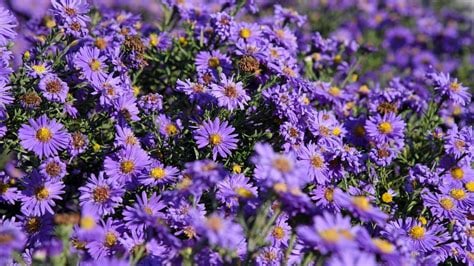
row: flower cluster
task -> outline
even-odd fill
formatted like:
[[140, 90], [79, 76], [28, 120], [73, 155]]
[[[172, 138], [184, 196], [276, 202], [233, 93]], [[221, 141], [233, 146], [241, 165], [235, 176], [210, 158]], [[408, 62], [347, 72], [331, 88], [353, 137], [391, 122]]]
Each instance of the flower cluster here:
[[[474, 206], [474, 105], [472, 101], [473, 49], [472, 21], [449, 8], [427, 7], [416, 1], [306, 1], [287, 7], [268, 1], [235, 1], [167, 0], [144, 11], [125, 1], [50, 0], [37, 2], [37, 12], [31, 12], [24, 1], [11, 1], [12, 11], [0, 6], [0, 265], [48, 264], [57, 265], [232, 265], [395, 265], [474, 264], [474, 224], [471, 217]], [[128, 5], [137, 13], [128, 12], [118, 6]]]

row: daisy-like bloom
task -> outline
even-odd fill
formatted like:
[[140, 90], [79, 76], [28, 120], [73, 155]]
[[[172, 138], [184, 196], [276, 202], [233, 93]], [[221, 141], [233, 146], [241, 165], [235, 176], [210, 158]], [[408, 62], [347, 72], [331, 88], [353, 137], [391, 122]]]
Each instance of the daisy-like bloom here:
[[22, 226], [24, 231], [28, 234], [29, 243], [34, 243], [39, 240], [40, 242], [50, 240], [53, 235], [54, 224], [53, 223], [53, 215], [48, 214], [41, 216], [27, 216], [21, 215], [17, 216], [18, 220], [22, 222]]
[[323, 147], [341, 147], [341, 134], [343, 131], [342, 127], [340, 126], [333, 113], [325, 111], [316, 111], [311, 114], [310, 119], [308, 122], [311, 133], [318, 138], [317, 144]]
[[26, 237], [24, 233], [21, 229], [19, 224], [13, 220], [2, 219], [0, 222], [0, 239], [3, 241], [0, 241], [0, 264], [7, 265], [11, 263], [12, 252], [18, 252], [22, 250], [26, 242]]
[[83, 134], [79, 132], [75, 132], [70, 134], [71, 138], [70, 140], [70, 144], [68, 148], [69, 152], [72, 156], [76, 156], [84, 152], [88, 145], [89, 141], [87, 137]]
[[15, 17], [12, 15], [10, 11], [2, 7], [0, 7], [0, 46], [6, 46], [10, 40], [13, 40], [17, 34], [14, 30], [14, 29], [17, 25], [17, 21]]
[[97, 237], [87, 244], [86, 247], [91, 256], [96, 260], [102, 257], [109, 256], [114, 254], [119, 251], [121, 246], [120, 241], [123, 224], [110, 218], [109, 217], [106, 221], [100, 220], [99, 235], [102, 236], [101, 238]]
[[150, 94], [143, 95], [140, 99], [138, 103], [141, 109], [142, 109], [148, 114], [152, 112], [157, 112], [161, 110], [162, 110], [163, 104], [163, 98], [160, 94], [156, 93], [148, 93]]
[[39, 63], [33, 63], [30, 65], [26, 65], [26, 69], [28, 70], [28, 76], [32, 77], [33, 78], [40, 78], [45, 76], [51, 73], [51, 65], [45, 62], [41, 62]]
[[137, 121], [141, 118], [138, 115], [140, 112], [138, 108], [136, 102], [136, 98], [132, 95], [134, 94], [128, 93], [130, 94], [124, 94], [116, 98], [113, 102], [113, 108], [115, 109], [114, 116], [115, 117], [117, 118], [120, 123], [123, 123], [131, 120], [132, 121]]
[[230, 110], [238, 109], [243, 110], [247, 103], [250, 99], [246, 92], [243, 88], [243, 82], [234, 82], [233, 77], [227, 78], [223, 73], [220, 77], [220, 81], [219, 84], [211, 84], [212, 91], [212, 95], [217, 98], [218, 102], [218, 106], [226, 108]]
[[388, 219], [388, 215], [383, 212], [378, 208], [373, 206], [370, 201], [369, 197], [361, 195], [351, 196], [338, 189], [334, 195], [334, 199], [340, 206], [349, 210], [358, 217], [362, 220], [367, 221], [374, 221], [380, 224], [384, 224], [387, 219]]
[[101, 172], [96, 176], [92, 173], [87, 183], [83, 187], [79, 188], [81, 195], [79, 198], [81, 206], [88, 205], [94, 211], [99, 215], [106, 215], [114, 213], [114, 208], [118, 206], [122, 202], [122, 198], [124, 193], [124, 189], [120, 186], [113, 180], [109, 178], [104, 178], [104, 172]]
[[176, 179], [179, 173], [178, 168], [171, 166], [166, 166], [157, 160], [152, 160], [150, 166], [144, 169], [139, 177], [139, 182], [144, 185], [149, 186], [156, 186], [165, 185], [170, 183]]
[[231, 38], [236, 42], [239, 40], [243, 40], [247, 42], [257, 41], [261, 38], [262, 32], [259, 25], [254, 23], [250, 23], [242, 22], [240, 23], [234, 23], [231, 30], [232, 33]]
[[87, 14], [89, 11], [89, 6], [86, 0], [53, 0], [51, 3], [55, 15], [63, 20], [70, 22], [74, 20], [79, 20], [85, 22], [89, 20]]
[[156, 120], [156, 124], [159, 129], [160, 134], [166, 137], [174, 137], [178, 135], [182, 129], [181, 120], [179, 119], [175, 120], [177, 121], [172, 121], [169, 117], [164, 114], [159, 114]]
[[47, 213], [54, 214], [54, 210], [51, 208], [56, 205], [54, 200], [60, 200], [62, 199], [60, 195], [64, 193], [64, 184], [59, 180], [45, 180], [38, 172], [33, 171], [28, 178], [24, 179], [24, 185], [25, 189], [22, 191], [22, 195], [20, 197], [22, 204], [21, 208], [23, 213], [27, 215], [31, 215], [38, 216], [43, 215]]
[[340, 210], [340, 206], [334, 200], [334, 194], [336, 190], [340, 189], [335, 187], [330, 186], [326, 187], [327, 186], [317, 186], [311, 193], [311, 199], [316, 201], [316, 205], [320, 208], [327, 211], [332, 213], [341, 211]]
[[113, 180], [120, 183], [130, 182], [132, 178], [137, 176], [145, 167], [149, 165], [149, 157], [147, 153], [142, 149], [138, 146], [127, 146], [115, 154], [106, 158], [104, 162], [104, 168], [107, 175]]
[[114, 77], [114, 73], [110, 73], [104, 78], [97, 80], [92, 81], [92, 86], [94, 90], [92, 93], [94, 95], [100, 95], [99, 101], [102, 106], [108, 106], [112, 105], [114, 100], [118, 98], [120, 95], [124, 94], [124, 90], [122, 86], [122, 82], [119, 76]]
[[244, 238], [243, 231], [242, 227], [231, 219], [233, 217], [224, 217], [222, 214], [214, 213], [207, 217], [203, 217], [197, 214], [193, 214], [192, 223], [198, 234], [206, 238], [212, 246], [217, 246], [229, 250], [236, 250], [240, 243], [244, 242]]
[[11, 91], [11, 87], [7, 85], [5, 81], [0, 80], [0, 114], [5, 110], [6, 106], [12, 103], [14, 99], [12, 96]]
[[313, 219], [313, 225], [309, 226], [305, 225], [299, 226], [295, 229], [300, 240], [308, 246], [319, 249], [324, 254], [325, 254], [331, 251], [348, 250], [357, 246], [357, 244], [354, 239], [359, 229], [358, 227], [353, 227], [349, 217], [344, 217], [338, 213], [333, 215], [325, 211], [322, 216], [315, 216]]
[[178, 80], [177, 83], [176, 88], [177, 90], [185, 93], [189, 98], [191, 102], [196, 102], [200, 104], [204, 105], [212, 101], [213, 97], [210, 93], [210, 91], [207, 85], [197, 82], [192, 82], [188, 79], [184, 80], [186, 81]]
[[195, 139], [199, 149], [209, 146], [212, 148], [213, 160], [216, 160], [218, 155], [225, 158], [232, 153], [232, 150], [236, 150], [237, 146], [238, 139], [236, 137], [239, 135], [234, 134], [235, 128], [229, 125], [227, 121], [221, 122], [219, 118], [215, 118], [213, 121], [209, 120], [205, 121], [199, 128], [194, 131], [194, 139]]
[[458, 205], [461, 210], [466, 211], [470, 211], [471, 208], [474, 207], [474, 193], [468, 191], [463, 185], [458, 182], [454, 182], [452, 183], [444, 184], [439, 187], [440, 191], [444, 194], [448, 196], [449, 195]]
[[228, 176], [223, 180], [217, 183], [217, 189], [216, 198], [225, 205], [228, 209], [235, 210], [239, 205], [239, 200], [246, 200], [258, 197], [257, 196], [257, 189], [251, 184], [249, 179], [242, 174], [233, 174]]
[[366, 122], [365, 129], [369, 138], [377, 143], [386, 143], [392, 140], [401, 140], [404, 138], [405, 122], [401, 118], [393, 113], [389, 113], [382, 116], [378, 114], [374, 116], [369, 118]]
[[441, 95], [446, 97], [455, 103], [463, 106], [469, 104], [471, 99], [471, 95], [467, 87], [463, 86], [456, 78], [452, 79], [449, 73], [428, 73], [428, 78], [433, 81], [435, 87], [435, 91]]
[[53, 155], [57, 155], [59, 151], [64, 150], [68, 146], [70, 139], [70, 135], [64, 130], [63, 125], [59, 123], [54, 119], [50, 120], [46, 115], [43, 115], [37, 119], [29, 118], [29, 124], [23, 124], [19, 130], [19, 134], [18, 134], [22, 147], [29, 151], [33, 152], [40, 157], [49, 157]]
[[106, 57], [100, 55], [100, 50], [96, 48], [86, 47], [82, 47], [77, 53], [75, 57], [74, 64], [75, 62], [75, 67], [81, 70], [81, 73], [88, 81], [93, 82], [97, 80], [106, 79], [107, 75], [105, 71], [106, 66], [105, 63]]
[[297, 165], [296, 156], [292, 153], [278, 153], [274, 151], [270, 144], [258, 143], [255, 146], [256, 155], [252, 157], [252, 161], [256, 166], [254, 173], [255, 178], [259, 184], [268, 187], [272, 187], [276, 190], [280, 191], [279, 187], [287, 188], [287, 185], [291, 187], [301, 187], [311, 180], [305, 174], [305, 169]]
[[256, 258], [256, 264], [254, 265], [263, 266], [275, 266], [280, 265], [280, 261], [281, 262], [284, 255], [283, 250], [278, 248], [272, 247], [263, 247]]
[[231, 69], [231, 60], [225, 55], [216, 50], [210, 52], [204, 51], [199, 52], [196, 56], [195, 62], [197, 71], [203, 74], [210, 72], [216, 77], [217, 75], [217, 70], [219, 67], [222, 68], [223, 72], [226, 73]]
[[437, 217], [441, 219], [446, 218], [450, 220], [462, 220], [466, 218], [462, 213], [460, 209], [458, 208], [458, 204], [456, 200], [447, 195], [443, 195], [430, 192], [426, 191], [422, 197], [424, 205], [429, 208], [432, 214]]
[[165, 219], [165, 214], [161, 211], [167, 206], [161, 201], [161, 197], [156, 195], [154, 192], [149, 198], [144, 190], [141, 195], [137, 195], [135, 203], [131, 206], [126, 206], [123, 212], [124, 220], [126, 224], [127, 228], [133, 231], [142, 231], [147, 228], [148, 224], [154, 224], [159, 219]]
[[66, 99], [69, 89], [68, 85], [60, 79], [56, 75], [52, 74], [49, 74], [43, 77], [42, 77], [39, 83], [39, 87], [42, 92], [43, 96], [47, 99], [51, 101], [59, 102], [63, 103], [67, 100]]
[[16, 200], [20, 199], [19, 198], [19, 194], [18, 189], [14, 186], [13, 186], [16, 181], [13, 179], [3, 171], [0, 171], [0, 202], [5, 202], [9, 204], [14, 204]]
[[48, 179], [52, 179], [59, 180], [65, 176], [67, 172], [66, 171], [66, 165], [59, 157], [55, 156], [56, 157], [51, 157], [45, 160], [39, 167], [40, 173]]
[[452, 128], [453, 129], [448, 130], [445, 140], [445, 144], [444, 146], [447, 153], [452, 154], [455, 158], [459, 158], [464, 155], [467, 156], [468, 160], [474, 157], [474, 131], [472, 126], [467, 126], [460, 129], [456, 127]]
[[135, 136], [134, 132], [128, 127], [124, 127], [116, 125], [116, 132], [114, 144], [116, 147], [137, 146], [139, 147], [140, 145], [139, 139]]
[[301, 163], [301, 166], [305, 168], [309, 177], [319, 184], [324, 184], [329, 181], [328, 176], [328, 170], [326, 161], [324, 155], [321, 153], [316, 145], [310, 142], [307, 146], [302, 146], [298, 153], [298, 157]]
[[282, 215], [278, 217], [278, 218], [275, 222], [275, 224], [269, 234], [267, 238], [267, 241], [269, 241], [273, 247], [279, 248], [282, 247], [286, 247], [288, 246], [288, 242], [291, 234], [291, 227], [287, 224], [288, 219], [288, 215]]
[[417, 252], [428, 252], [434, 250], [436, 245], [442, 240], [436, 235], [437, 231], [436, 226], [428, 226], [424, 225], [419, 221], [411, 217], [407, 217], [405, 220], [399, 219], [395, 221], [390, 222], [386, 225], [385, 230], [381, 233], [388, 238], [398, 235], [399, 240], [410, 250]]

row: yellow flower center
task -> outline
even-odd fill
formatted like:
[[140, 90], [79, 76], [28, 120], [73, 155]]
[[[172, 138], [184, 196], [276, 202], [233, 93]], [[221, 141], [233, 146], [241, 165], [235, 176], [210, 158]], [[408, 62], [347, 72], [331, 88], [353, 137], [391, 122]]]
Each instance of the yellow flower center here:
[[173, 124], [168, 124], [165, 129], [166, 133], [171, 136], [172, 136], [176, 135], [178, 131], [177, 127]]
[[52, 131], [49, 129], [45, 127], [42, 127], [38, 129], [36, 133], [36, 138], [41, 142], [47, 142], [52, 139], [53, 135]]
[[337, 127], [335, 127], [332, 132], [332, 133], [334, 136], [338, 136], [340, 135], [342, 131], [341, 132], [341, 128]]
[[106, 186], [97, 186], [93, 191], [93, 198], [95, 202], [103, 203], [109, 199], [109, 188]]
[[450, 89], [454, 92], [459, 92], [461, 86], [460, 85], [458, 82], [452, 82], [450, 85]]
[[311, 165], [312, 165], [316, 168], [321, 168], [324, 164], [324, 163], [323, 159], [319, 156], [316, 155], [311, 158]]
[[388, 122], [383, 122], [378, 125], [378, 129], [381, 133], [386, 134], [388, 134], [392, 132], [393, 130], [392, 125]]
[[334, 197], [334, 190], [330, 188], [327, 188], [324, 192], [324, 197], [327, 201], [332, 202]]
[[42, 186], [36, 189], [36, 193], [35, 194], [37, 199], [39, 200], [43, 200], [49, 197], [49, 193], [48, 189], [44, 186]]
[[149, 42], [151, 46], [154, 46], [158, 45], [158, 35], [154, 33], [150, 34], [149, 38], [150, 38]]
[[116, 235], [112, 232], [107, 232], [105, 238], [105, 245], [108, 247], [112, 247], [116, 244], [117, 240], [117, 239]]
[[90, 216], [86, 216], [81, 218], [80, 223], [81, 228], [83, 228], [87, 230], [93, 229], [96, 225], [94, 218]]
[[273, 188], [275, 192], [280, 193], [286, 192], [288, 189], [287, 185], [283, 183], [277, 183], [273, 185]]
[[340, 95], [341, 93], [340, 89], [338, 87], [334, 86], [330, 88], [328, 92], [329, 92], [329, 94], [335, 97]]
[[285, 233], [282, 227], [280, 226], [275, 226], [272, 232], [272, 236], [277, 239], [279, 240], [283, 239], [283, 238], [285, 235]]
[[32, 68], [37, 74], [42, 74], [46, 72], [46, 67], [42, 64], [38, 64], [40, 65], [33, 65]]
[[253, 197], [253, 193], [249, 190], [245, 188], [241, 187], [235, 189], [235, 193], [240, 197], [245, 198], [249, 198]]
[[242, 170], [240, 165], [236, 164], [235, 163], [232, 167], [232, 172], [235, 173], [241, 173]]
[[394, 245], [393, 245], [389, 242], [385, 240], [377, 238], [373, 239], [372, 240], [374, 245], [383, 253], [393, 253], [393, 252], [395, 249]]
[[32, 217], [28, 219], [26, 225], [26, 231], [30, 234], [34, 234], [32, 233], [38, 232], [41, 226], [41, 220], [37, 217]]
[[134, 162], [129, 160], [124, 160], [126, 161], [121, 162], [120, 167], [121, 171], [126, 174], [128, 174], [132, 172], [134, 170], [135, 166]]
[[449, 198], [444, 198], [439, 201], [439, 202], [442, 207], [446, 210], [451, 210], [454, 206], [454, 202]]
[[243, 28], [242, 30], [241, 28], [239, 35], [240, 33], [240, 37], [246, 39], [250, 37], [252, 32], [251, 31], [249, 28]]
[[393, 198], [391, 194], [387, 192], [385, 192], [382, 196], [382, 201], [385, 203], [391, 203], [393, 200]]
[[450, 194], [454, 199], [459, 200], [464, 200], [466, 196], [466, 194], [464, 190], [462, 189], [452, 189], [450, 192]]
[[216, 146], [214, 145], [219, 145], [222, 141], [222, 137], [218, 134], [211, 134], [209, 138], [209, 140], [210, 144]]
[[369, 87], [366, 85], [361, 85], [359, 88], [359, 92], [364, 94], [368, 94], [370, 91]]
[[223, 227], [221, 219], [217, 216], [213, 216], [207, 219], [207, 224], [208, 228], [209, 228], [214, 231], [218, 231]]
[[414, 239], [420, 240], [421, 239], [425, 236], [425, 232], [426, 232], [425, 228], [420, 226], [413, 226], [409, 231], [409, 235]]
[[92, 61], [90, 63], [90, 67], [93, 72], [94, 70], [94, 72], [99, 70], [101, 66], [101, 62], [100, 61], [96, 59], [92, 59]]
[[327, 242], [334, 243], [338, 242], [340, 238], [340, 235], [336, 229], [332, 228], [331, 229], [327, 229], [320, 232], [319, 234], [322, 239]]
[[165, 174], [165, 169], [164, 169], [160, 167], [154, 167], [156, 168], [152, 168], [152, 170], [150, 172], [151, 177], [155, 179], [161, 179], [165, 177], [166, 173]]
[[189, 226], [188, 226], [184, 228], [183, 232], [188, 239], [191, 239], [195, 237], [196, 235], [196, 233], [193, 227]]
[[465, 188], [466, 188], [468, 192], [474, 192], [474, 181], [470, 181], [465, 184]]
[[278, 156], [273, 162], [273, 166], [279, 171], [285, 173], [290, 171], [292, 167], [290, 162], [284, 157], [282, 156]]
[[450, 172], [451, 172], [451, 175], [454, 179], [459, 180], [463, 179], [464, 175], [464, 171], [461, 169], [463, 168], [455, 167], [453, 168], [452, 168]]
[[352, 201], [353, 201], [354, 205], [359, 209], [365, 211], [370, 210], [372, 206], [370, 204], [369, 200], [364, 196], [355, 196]]
[[219, 58], [215, 57], [211, 57], [208, 61], [208, 65], [212, 68], [216, 68], [220, 65], [220, 61]]

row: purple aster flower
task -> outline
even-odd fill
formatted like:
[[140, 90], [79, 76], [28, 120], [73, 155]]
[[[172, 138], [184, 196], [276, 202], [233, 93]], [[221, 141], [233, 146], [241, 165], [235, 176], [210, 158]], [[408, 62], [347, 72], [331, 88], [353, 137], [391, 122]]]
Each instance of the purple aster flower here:
[[336, 147], [341, 146], [341, 134], [343, 130], [332, 113], [325, 111], [317, 111], [312, 114], [310, 120], [308, 121], [309, 127], [314, 136], [318, 137], [318, 141], [317, 144], [327, 147]]
[[212, 101], [213, 97], [210, 93], [210, 91], [207, 85], [199, 83], [200, 82], [192, 82], [188, 79], [184, 80], [186, 81], [178, 80], [177, 83], [177, 90], [185, 93], [189, 98], [191, 102], [196, 102], [199, 104], [206, 104]]
[[159, 128], [159, 130], [160, 134], [166, 137], [175, 137], [182, 129], [181, 120], [178, 119], [174, 122], [167, 116], [164, 114], [159, 114], [156, 120], [156, 123]]
[[162, 32], [158, 34], [156, 33], [151, 33], [148, 37], [148, 43], [151, 47], [155, 47], [159, 50], [163, 51], [168, 49], [171, 45], [172, 44], [172, 40], [168, 32]]
[[307, 19], [306, 16], [298, 14], [299, 13], [295, 10], [291, 8], [283, 8], [281, 5], [277, 4], [274, 6], [274, 10], [276, 21], [280, 24], [284, 24], [285, 21], [290, 21], [288, 22], [294, 23], [299, 27], [303, 26]]
[[228, 78], [223, 74], [221, 75], [220, 84], [211, 84], [212, 91], [212, 95], [217, 98], [218, 102], [218, 106], [226, 108], [230, 110], [238, 109], [243, 110], [250, 98], [246, 93], [246, 92], [243, 88], [243, 82], [234, 82], [233, 77]]
[[19, 198], [19, 194], [18, 189], [14, 186], [15, 180], [8, 175], [3, 171], [0, 171], [0, 202], [5, 202], [9, 204], [14, 204], [16, 200], [20, 199]]
[[53, 237], [53, 232], [54, 227], [53, 220], [53, 215], [48, 214], [41, 216], [22, 216], [24, 215], [17, 216], [18, 220], [22, 222], [22, 226], [25, 233], [26, 232], [28, 236], [28, 242], [32, 244], [36, 244], [36, 242], [43, 242], [49, 240]]
[[86, 247], [89, 252], [94, 259], [99, 259], [103, 257], [112, 255], [119, 251], [121, 246], [120, 242], [121, 240], [121, 235], [123, 224], [110, 218], [105, 221], [100, 219], [100, 224], [99, 228], [100, 232], [98, 235], [102, 236], [101, 238], [97, 237], [87, 244]]
[[388, 215], [383, 212], [378, 208], [373, 206], [370, 202], [370, 198], [363, 195], [359, 195], [351, 196], [345, 193], [338, 189], [334, 195], [334, 199], [340, 206], [345, 208], [351, 211], [355, 215], [362, 220], [367, 221], [374, 221], [380, 224], [384, 224], [388, 218]]
[[228, 176], [223, 180], [217, 183], [217, 187], [216, 198], [225, 205], [228, 209], [235, 210], [239, 205], [239, 199], [246, 200], [258, 197], [257, 189], [251, 184], [249, 179], [242, 174], [233, 174]]
[[29, 124], [23, 124], [19, 130], [18, 136], [22, 145], [25, 149], [33, 152], [40, 157], [49, 157], [53, 155], [57, 155], [59, 151], [64, 150], [69, 145], [70, 136], [64, 129], [62, 124], [58, 123], [55, 119], [50, 120], [46, 115], [43, 115], [36, 119], [29, 119]]
[[447, 195], [443, 195], [437, 194], [427, 191], [422, 195], [424, 205], [429, 208], [432, 214], [436, 217], [442, 219], [446, 218], [450, 220], [462, 220], [466, 218], [458, 207], [458, 203], [454, 199]]
[[161, 201], [161, 197], [156, 195], [154, 192], [148, 199], [148, 197], [145, 191], [143, 191], [142, 194], [137, 196], [136, 201], [132, 206], [126, 206], [123, 212], [124, 220], [126, 224], [127, 228], [133, 231], [142, 231], [147, 228], [147, 224], [151, 223], [155, 223], [159, 219], [165, 219], [165, 214], [161, 211], [167, 206]]
[[231, 28], [231, 27], [234, 23], [233, 17], [229, 15], [225, 12], [217, 12], [219, 13], [211, 14], [211, 23], [214, 29], [218, 36], [224, 39], [228, 38], [230, 36]]
[[135, 146], [140, 147], [140, 143], [138, 139], [135, 135], [133, 131], [128, 127], [124, 127], [116, 125], [116, 132], [114, 144], [116, 147], [120, 147]]
[[49, 74], [43, 77], [42, 77], [39, 83], [39, 87], [42, 92], [43, 96], [47, 99], [51, 101], [54, 101], [63, 103], [67, 100], [66, 99], [69, 89], [68, 85], [56, 76], [57, 75], [51, 74]]
[[315, 201], [317, 206], [322, 209], [332, 213], [339, 212], [340, 212], [340, 206], [334, 200], [334, 194], [336, 190], [340, 190], [339, 188], [322, 186], [317, 186], [311, 193], [311, 199]]
[[207, 217], [203, 217], [199, 215], [194, 219], [192, 219], [193, 224], [198, 234], [204, 237], [208, 240], [211, 245], [220, 247], [226, 249], [231, 250], [235, 250], [238, 248], [239, 244], [245, 241], [242, 228], [239, 224], [234, 222], [228, 217], [224, 218], [221, 214], [214, 213]]
[[111, 156], [106, 157], [104, 164], [105, 173], [113, 180], [123, 184], [123, 183], [132, 181], [132, 178], [138, 176], [143, 169], [150, 164], [148, 153], [139, 147], [135, 146], [128, 146]]
[[474, 132], [472, 126], [464, 127], [460, 129], [460, 130], [456, 127], [452, 129], [448, 130], [446, 137], [444, 146], [447, 153], [454, 155], [455, 158], [459, 158], [464, 155], [467, 156], [468, 160], [474, 157]]
[[139, 177], [139, 183], [140, 183], [146, 186], [153, 186], [151, 187], [162, 186], [171, 183], [176, 179], [179, 173], [178, 168], [171, 166], [166, 166], [159, 161], [152, 159], [150, 166], [144, 169]]
[[257, 41], [261, 38], [262, 32], [259, 25], [255, 23], [251, 23], [242, 22], [238, 23], [233, 23], [231, 31], [232, 33], [230, 38], [236, 42], [239, 40], [243, 40], [247, 42]]
[[136, 121], [140, 120], [139, 114], [139, 110], [136, 103], [136, 98], [131, 94], [125, 94], [116, 98], [113, 102], [113, 106], [115, 110], [114, 115], [118, 119], [119, 123], [123, 123], [127, 121]]
[[73, 157], [78, 155], [84, 152], [88, 145], [89, 141], [87, 137], [83, 134], [79, 132], [75, 132], [71, 134], [70, 133], [71, 138], [70, 141], [70, 145], [68, 146], [69, 152]]
[[105, 71], [106, 66], [105, 63], [106, 58], [104, 56], [100, 56], [100, 50], [96, 48], [86, 47], [82, 47], [77, 53], [75, 57], [74, 63], [76, 68], [80, 69], [83, 76], [85, 78], [89, 81], [92, 82], [99, 80], [103, 80], [107, 78], [107, 75]]
[[463, 185], [458, 182], [452, 182], [454, 183], [443, 184], [443, 185], [439, 187], [439, 189], [443, 194], [448, 195], [456, 202], [461, 210], [466, 211], [470, 211], [473, 206], [474, 208], [474, 193], [469, 192]]
[[0, 80], [0, 115], [2, 112], [6, 107], [8, 105], [12, 103], [14, 99], [12, 96], [11, 91], [11, 87], [7, 85], [5, 81]]
[[267, 242], [268, 240], [270, 242], [272, 247], [276, 247], [277, 248], [282, 247], [286, 247], [288, 246], [288, 242], [291, 234], [291, 228], [288, 224], [288, 216], [286, 215], [281, 215], [276, 220], [274, 225], [267, 238]]
[[455, 103], [459, 104], [463, 106], [468, 104], [471, 100], [471, 95], [468, 91], [468, 88], [463, 86], [459, 83], [457, 79], [452, 79], [449, 73], [445, 74], [446, 73], [428, 73], [427, 75], [429, 79], [433, 82], [435, 87], [435, 91], [441, 95], [446, 97]]
[[122, 202], [122, 198], [124, 193], [124, 189], [122, 188], [113, 180], [109, 178], [104, 178], [104, 172], [100, 172], [97, 177], [92, 173], [87, 183], [83, 187], [79, 188], [81, 195], [79, 198], [81, 206], [88, 205], [92, 209], [99, 215], [106, 215], [114, 213], [114, 208], [120, 206], [118, 205]]
[[54, 13], [61, 18], [69, 21], [73, 19], [77, 19], [82, 20], [87, 22], [88, 18], [85, 14], [89, 13], [89, 6], [87, 1], [81, 0], [52, 0], [51, 3]]
[[303, 225], [296, 228], [297, 235], [301, 241], [310, 247], [319, 249], [324, 255], [330, 251], [348, 250], [357, 246], [357, 244], [354, 239], [359, 228], [351, 225], [350, 218], [341, 216], [341, 214], [331, 214], [326, 212], [321, 216], [315, 216], [313, 219], [313, 223], [311, 226]]
[[160, 94], [156, 93], [149, 93], [151, 94], [144, 95], [141, 97], [138, 103], [139, 106], [148, 113], [153, 112], [157, 112], [161, 110], [163, 106], [163, 98]]
[[221, 122], [219, 118], [215, 118], [213, 121], [209, 120], [205, 121], [199, 128], [194, 131], [194, 139], [195, 139], [199, 149], [209, 146], [212, 148], [213, 160], [216, 160], [217, 156], [219, 155], [224, 158], [225, 158], [233, 152], [231, 151], [236, 149], [238, 140], [236, 137], [239, 135], [233, 134], [235, 130], [234, 127], [230, 126], [227, 121]]
[[28, 177], [24, 179], [24, 184], [25, 190], [22, 191], [21, 199], [22, 203], [22, 212], [27, 215], [33, 215], [38, 216], [43, 215], [47, 213], [54, 214], [54, 210], [51, 208], [56, 205], [54, 200], [60, 200], [63, 198], [60, 195], [64, 193], [64, 184], [59, 180], [45, 180], [38, 172], [34, 171]]
[[0, 239], [3, 239], [0, 242], [0, 264], [6, 265], [10, 264], [10, 260], [13, 252], [20, 252], [23, 248], [26, 242], [26, 237], [17, 223], [13, 221], [9, 220], [2, 219], [0, 222]]
[[392, 140], [404, 139], [405, 122], [398, 116], [393, 113], [389, 113], [382, 116], [378, 114], [374, 116], [369, 118], [366, 122], [365, 129], [369, 138], [378, 143], [386, 143]]
[[255, 265], [260, 266], [276, 266], [280, 265], [284, 255], [283, 250], [278, 248], [272, 247], [265, 247], [261, 249], [256, 258]]
[[305, 174], [306, 169], [302, 168], [297, 165], [296, 157], [294, 153], [287, 153], [283, 154], [275, 152], [272, 147], [268, 144], [257, 143], [255, 147], [256, 156], [252, 157], [252, 161], [256, 167], [254, 173], [255, 179], [262, 185], [268, 187], [284, 185], [288, 185], [292, 188], [296, 187], [300, 187], [305, 184], [310, 180]]
[[112, 105], [115, 100], [124, 93], [124, 88], [123, 90], [121, 78], [122, 77], [118, 76], [114, 77], [114, 73], [109, 73], [105, 78], [101, 78], [97, 80], [92, 81], [92, 86], [94, 90], [92, 93], [94, 95], [100, 95], [99, 101], [102, 106], [108, 106]]
[[312, 179], [319, 184], [324, 184], [328, 182], [328, 173], [327, 164], [323, 154], [315, 144], [311, 143], [307, 145], [302, 147], [298, 152], [298, 157], [300, 161], [301, 166], [307, 169], [307, 175]]
[[40, 78], [45, 76], [49, 74], [51, 74], [51, 67], [49, 63], [44, 62], [40, 62], [38, 63], [33, 63], [26, 65], [26, 69], [28, 70], [28, 76], [32, 77], [33, 78]]
[[51, 157], [42, 162], [39, 168], [39, 172], [45, 177], [48, 179], [60, 180], [61, 179], [67, 174], [66, 169], [66, 165], [59, 157], [55, 156], [56, 157]]
[[16, 37], [17, 33], [13, 30], [17, 25], [17, 21], [15, 17], [12, 15], [10, 11], [2, 7], [0, 7], [0, 46], [6, 46], [10, 40], [12, 40]]
[[224, 73], [228, 73], [231, 68], [231, 60], [225, 55], [216, 50], [210, 52], [204, 51], [199, 52], [196, 56], [195, 62], [197, 71], [201, 73], [211, 72], [216, 78], [217, 74], [217, 69], [220, 67]]

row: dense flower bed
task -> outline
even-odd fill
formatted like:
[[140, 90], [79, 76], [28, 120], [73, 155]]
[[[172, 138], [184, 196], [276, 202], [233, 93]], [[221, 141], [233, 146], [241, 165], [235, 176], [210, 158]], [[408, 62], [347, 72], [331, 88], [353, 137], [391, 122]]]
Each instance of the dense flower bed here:
[[38, 14], [27, 9], [26, 1], [13, 1], [0, 11], [0, 264], [107, 265], [223, 265], [397, 265], [472, 264], [474, 260], [474, 233], [472, 212], [474, 205], [474, 134], [472, 126], [474, 111], [469, 87], [474, 83], [472, 22], [451, 8], [427, 7], [416, 1], [305, 1], [284, 6], [266, 1], [227, 1], [167, 0], [134, 14], [105, 1], [55, 0], [38, 2]]

